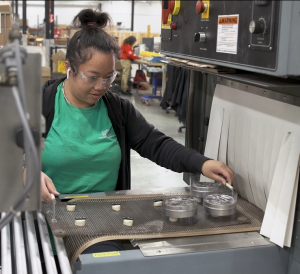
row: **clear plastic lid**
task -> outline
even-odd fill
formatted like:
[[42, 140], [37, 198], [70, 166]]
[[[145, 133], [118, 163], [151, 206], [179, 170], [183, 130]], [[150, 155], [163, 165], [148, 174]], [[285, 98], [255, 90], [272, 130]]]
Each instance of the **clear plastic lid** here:
[[203, 198], [205, 194], [210, 193], [214, 193], [219, 192], [218, 188], [222, 187], [222, 184], [219, 182], [201, 182], [199, 181], [200, 177], [200, 174], [199, 173], [195, 173], [190, 175], [191, 191], [192, 196], [194, 197]]
[[223, 210], [221, 209], [227, 209], [236, 207], [237, 200], [237, 196], [238, 196], [236, 192], [232, 190], [230, 190], [223, 186], [219, 188], [217, 192], [213, 193], [208, 193], [204, 195], [203, 201], [203, 205], [210, 208]]
[[196, 201], [192, 198], [174, 197], [176, 198], [166, 198], [164, 201], [164, 205], [165, 209], [171, 210], [182, 211], [186, 211], [195, 210], [197, 207], [197, 201]]

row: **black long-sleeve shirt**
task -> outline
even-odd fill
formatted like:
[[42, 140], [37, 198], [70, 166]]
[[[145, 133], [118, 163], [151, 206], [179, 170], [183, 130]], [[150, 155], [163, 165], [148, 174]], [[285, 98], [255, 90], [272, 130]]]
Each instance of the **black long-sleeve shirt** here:
[[[131, 182], [130, 177], [130, 149], [134, 149], [143, 157], [147, 158], [161, 166], [176, 172], [190, 172], [192, 173], [201, 172], [203, 163], [209, 159], [200, 154], [196, 151], [185, 147], [156, 129], [152, 124], [148, 123], [139, 111], [127, 100], [122, 98], [114, 93], [107, 91], [103, 98], [108, 110], [108, 114], [120, 145], [122, 156], [117, 183], [116, 190], [126, 190], [130, 189]], [[43, 97], [42, 112], [46, 120], [46, 129], [45, 138], [50, 130], [55, 113], [54, 107], [55, 105], [55, 96], [57, 92], [57, 87], [65, 78], [57, 80], [51, 80], [46, 82], [43, 86]]]

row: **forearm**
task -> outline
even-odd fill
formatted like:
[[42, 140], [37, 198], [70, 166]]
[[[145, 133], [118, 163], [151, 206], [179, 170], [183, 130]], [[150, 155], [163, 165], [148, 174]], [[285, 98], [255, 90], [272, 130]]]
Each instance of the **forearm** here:
[[196, 151], [192, 149], [188, 149], [171, 138], [158, 131], [157, 129], [153, 129], [147, 138], [139, 145], [134, 148], [143, 157], [147, 158], [161, 166], [176, 172], [201, 172], [203, 163], [209, 159]]
[[136, 150], [141, 156], [149, 159], [159, 165], [177, 172], [201, 172], [203, 163], [209, 159], [194, 150], [187, 148], [180, 144], [170, 137], [167, 136], [154, 127], [154, 126], [147, 122], [140, 112], [136, 110], [132, 104], [125, 99], [121, 102], [124, 104], [123, 109], [127, 111], [125, 112], [126, 122], [126, 129], [128, 138], [132, 149]]

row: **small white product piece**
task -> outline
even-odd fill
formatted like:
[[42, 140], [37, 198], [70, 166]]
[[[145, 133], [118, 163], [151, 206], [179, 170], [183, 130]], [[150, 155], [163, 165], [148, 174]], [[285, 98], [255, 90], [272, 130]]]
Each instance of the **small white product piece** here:
[[194, 197], [194, 201], [195, 200], [199, 203], [200, 203], [202, 202], [202, 198]]
[[85, 226], [86, 220], [86, 218], [75, 218], [75, 225], [78, 226]]
[[54, 193], [53, 195], [51, 192], [51, 200], [54, 201], [55, 199]]
[[123, 225], [128, 226], [132, 226], [133, 224], [133, 219], [131, 218], [123, 218]]
[[230, 184], [226, 183], [226, 185], [229, 189], [233, 190], [233, 188]]
[[113, 203], [112, 205], [112, 209], [116, 211], [120, 211], [121, 208], [121, 204], [119, 203]]
[[162, 206], [163, 205], [163, 201], [161, 200], [155, 200], [154, 202], [154, 206], [157, 207]]
[[66, 207], [68, 211], [75, 211], [76, 205], [77, 204], [73, 203], [71, 204], [67, 204], [67, 207]]
[[177, 222], [178, 218], [173, 217], [169, 217], [169, 221], [173, 222]]

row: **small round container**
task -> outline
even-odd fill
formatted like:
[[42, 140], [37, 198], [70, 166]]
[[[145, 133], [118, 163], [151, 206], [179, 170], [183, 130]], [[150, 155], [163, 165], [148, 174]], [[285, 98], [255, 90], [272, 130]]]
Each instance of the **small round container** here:
[[236, 192], [224, 191], [224, 193], [218, 193], [205, 195], [203, 202], [204, 211], [208, 216], [215, 217], [223, 217], [234, 216], [236, 212], [237, 198], [237, 194]]
[[200, 203], [202, 203], [202, 198], [208, 194], [219, 192], [218, 190], [222, 185], [221, 183], [215, 182], [192, 182], [191, 187], [191, 195]]
[[164, 201], [164, 212], [166, 217], [168, 221], [175, 223], [177, 223], [187, 225], [194, 224], [197, 220], [196, 215], [197, 217], [197, 213], [198, 205], [197, 201], [192, 198], [188, 198], [177, 197], [173, 198], [166, 198]]

